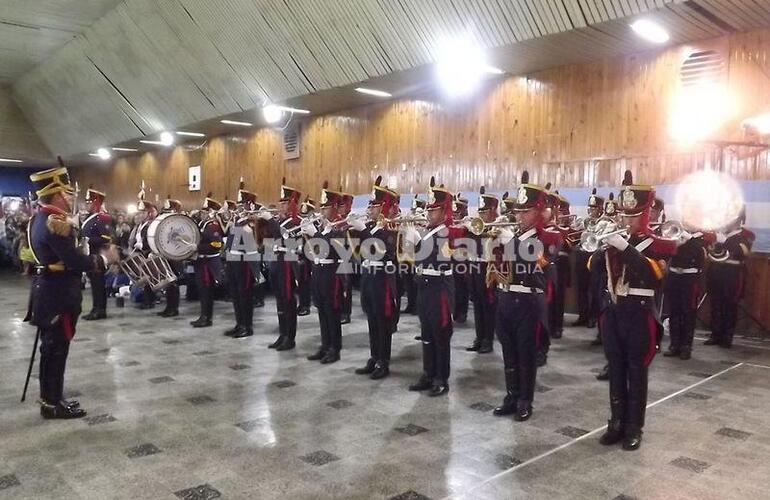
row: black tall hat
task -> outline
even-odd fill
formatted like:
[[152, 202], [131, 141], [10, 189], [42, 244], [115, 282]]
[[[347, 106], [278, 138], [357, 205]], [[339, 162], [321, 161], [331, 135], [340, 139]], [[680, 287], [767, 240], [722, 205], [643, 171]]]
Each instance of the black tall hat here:
[[545, 187], [529, 183], [529, 174], [526, 170], [522, 172], [521, 181], [513, 209], [515, 211], [525, 211], [536, 208], [542, 209], [546, 207], [547, 203], [547, 191]]
[[491, 210], [497, 211], [499, 205], [499, 201], [497, 197], [491, 194], [487, 194], [485, 190], [485, 186], [481, 186], [479, 192], [478, 211]]
[[634, 184], [631, 170], [626, 170], [624, 174], [624, 178], [622, 183], [623, 187], [619, 195], [619, 202], [620, 208], [625, 215], [633, 216], [642, 214], [643, 212], [651, 207], [655, 198], [655, 191], [653, 186]]

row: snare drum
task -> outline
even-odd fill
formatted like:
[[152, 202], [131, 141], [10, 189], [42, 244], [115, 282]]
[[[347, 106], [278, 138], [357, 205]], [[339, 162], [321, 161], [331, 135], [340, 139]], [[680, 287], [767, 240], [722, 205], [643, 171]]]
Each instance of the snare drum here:
[[141, 285], [147, 282], [147, 278], [145, 274], [145, 257], [140, 253], [135, 253], [119, 263], [119, 266], [128, 277], [136, 284]]
[[177, 277], [167, 259], [159, 255], [152, 254], [144, 260], [143, 266], [145, 275], [147, 279], [147, 283], [153, 291], [157, 291], [166, 287], [176, 281]]

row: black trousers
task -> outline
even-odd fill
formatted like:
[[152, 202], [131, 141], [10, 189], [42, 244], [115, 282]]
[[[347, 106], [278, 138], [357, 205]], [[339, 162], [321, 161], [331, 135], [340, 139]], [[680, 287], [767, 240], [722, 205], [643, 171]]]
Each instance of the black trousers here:
[[247, 262], [241, 261], [225, 261], [225, 269], [227, 276], [227, 281], [235, 316], [236, 324], [243, 327], [252, 328], [253, 324], [253, 317], [254, 299], [253, 295], [255, 288], [252, 268]]
[[575, 273], [577, 283], [577, 301], [579, 318], [589, 320], [596, 320], [598, 316], [599, 302], [599, 292], [600, 286], [587, 267], [588, 260], [591, 254], [590, 253], [578, 250], [575, 254], [575, 264], [576, 268]]
[[398, 310], [395, 274], [388, 274], [384, 268], [373, 268], [362, 272], [360, 283], [362, 308], [367, 317], [369, 341], [370, 345], [370, 359], [378, 364], [387, 366], [391, 358], [392, 335], [395, 330], [396, 323], [393, 318]]
[[352, 313], [353, 291], [353, 276], [349, 274], [343, 276], [343, 290], [342, 305], [342, 309], [341, 314], [349, 317]]
[[321, 351], [326, 352], [331, 351], [339, 353], [342, 347], [342, 331], [341, 318], [343, 307], [344, 276], [337, 274], [338, 263], [327, 265], [318, 265], [314, 267], [311, 280], [313, 301], [317, 309], [319, 318], [321, 338]]
[[454, 273], [455, 289], [455, 296], [454, 319], [458, 318], [462, 319], [467, 318], [470, 296], [468, 282], [468, 276], [463, 273]]
[[619, 304], [610, 304], [603, 312], [600, 319], [604, 350], [609, 366], [610, 388], [610, 402], [611, 420], [620, 422], [624, 425], [641, 428], [644, 426], [647, 399], [648, 367], [655, 354], [659, 326], [652, 312], [650, 303], [653, 299], [627, 298], [619, 297]]
[[40, 332], [40, 355], [39, 372], [40, 394], [42, 400], [49, 404], [56, 404], [63, 399], [64, 376], [69, 349], [70, 339], [74, 336], [77, 314], [60, 314], [54, 324], [47, 324], [38, 325]]
[[497, 298], [495, 290], [486, 286], [486, 264], [480, 264], [480, 271], [469, 274], [469, 283], [470, 295], [473, 306], [476, 342], [483, 342], [491, 344], [494, 340], [494, 336], [496, 319], [496, 310]]
[[700, 274], [678, 274], [670, 273], [666, 278], [664, 300], [666, 309], [668, 313], [670, 341], [669, 350], [677, 352], [691, 352], [696, 324], [700, 287]]
[[311, 282], [312, 280], [312, 265], [307, 260], [301, 259], [300, 260], [297, 265], [298, 269], [297, 277], [297, 292], [299, 300], [299, 308], [309, 308], [311, 304], [312, 286]]
[[221, 280], [222, 268], [222, 261], [220, 256], [216, 256], [210, 258], [200, 257], [196, 260], [195, 265], [196, 286], [200, 303], [200, 316], [211, 319], [213, 315], [214, 295], [214, 289], [217, 283]]
[[166, 288], [166, 310], [171, 311], [177, 311], [179, 307], [180, 297], [179, 284], [173, 283]]
[[414, 268], [412, 265], [408, 265], [408, 270], [404, 273], [401, 276], [407, 299], [407, 308], [416, 308], [417, 300], [417, 288], [415, 279]]
[[566, 290], [570, 285], [571, 269], [570, 260], [568, 255], [559, 255], [556, 259], [555, 263], [557, 270], [555, 279], [552, 299], [549, 311], [550, 313], [550, 333], [559, 332], [563, 331], [563, 322], [565, 303]]
[[92, 310], [99, 311], [106, 311], [107, 301], [107, 297], [105, 281], [105, 272], [94, 271], [87, 273], [91, 286], [92, 298]]
[[269, 263], [270, 280], [276, 299], [276, 304], [279, 326], [279, 335], [293, 341], [296, 339], [297, 324], [297, 306], [295, 271], [295, 263], [283, 260], [283, 258]]
[[739, 303], [743, 294], [744, 278], [744, 272], [743, 267], [725, 264], [713, 264], [709, 270], [707, 278], [707, 289], [710, 301], [712, 337], [723, 345], [732, 345], [738, 314]]
[[547, 337], [546, 329], [543, 328], [542, 319], [545, 315], [545, 299], [542, 294], [529, 294], [498, 291], [496, 314], [496, 332], [502, 348], [508, 397], [516, 400], [519, 407], [531, 406], [534, 398], [537, 370], [536, 355], [543, 339]]
[[423, 377], [431, 380], [434, 385], [447, 385], [450, 374], [451, 357], [450, 352], [450, 344], [453, 331], [452, 312], [454, 308], [454, 281], [452, 276], [433, 277], [421, 276], [416, 276], [417, 298], [417, 310], [420, 321], [423, 359]]

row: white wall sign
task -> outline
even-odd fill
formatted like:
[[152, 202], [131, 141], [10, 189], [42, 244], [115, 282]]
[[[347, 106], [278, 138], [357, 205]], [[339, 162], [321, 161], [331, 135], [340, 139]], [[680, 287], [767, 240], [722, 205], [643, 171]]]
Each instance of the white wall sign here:
[[201, 187], [201, 165], [191, 166], [188, 169], [188, 191], [200, 191]]

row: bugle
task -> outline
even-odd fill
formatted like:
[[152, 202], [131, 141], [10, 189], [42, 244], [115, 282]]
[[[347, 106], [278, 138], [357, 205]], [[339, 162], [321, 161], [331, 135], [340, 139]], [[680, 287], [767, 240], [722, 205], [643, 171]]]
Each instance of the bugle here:
[[463, 223], [462, 226], [467, 228], [471, 234], [478, 236], [494, 228], [507, 227], [513, 227], [516, 232], [519, 227], [519, 223], [515, 222], [502, 221], [488, 222], [483, 221], [480, 217], [475, 217]]
[[628, 230], [624, 228], [625, 229], [616, 230], [597, 234], [591, 231], [584, 231], [580, 239], [580, 245], [583, 250], [587, 252], [592, 253], [603, 247], [604, 240], [615, 235], [620, 235], [624, 237], [628, 237]]

